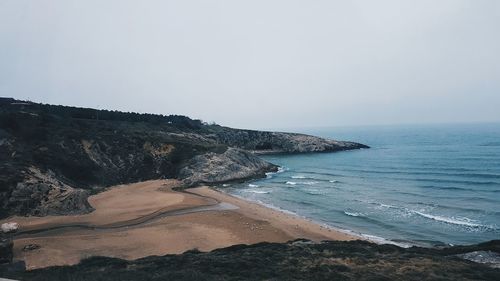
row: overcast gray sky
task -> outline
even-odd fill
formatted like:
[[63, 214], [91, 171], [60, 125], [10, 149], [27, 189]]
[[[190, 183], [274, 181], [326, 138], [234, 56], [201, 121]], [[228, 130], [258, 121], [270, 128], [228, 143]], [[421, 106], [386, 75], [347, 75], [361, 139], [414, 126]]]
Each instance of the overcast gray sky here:
[[325, 0], [205, 1], [188, 0], [176, 1], [80, 0], [42, 1], [0, 0], [0, 95], [48, 103], [167, 114], [181, 114], [230, 126], [251, 128], [458, 122], [500, 121], [500, 1], [496, 0], [342, 1]]

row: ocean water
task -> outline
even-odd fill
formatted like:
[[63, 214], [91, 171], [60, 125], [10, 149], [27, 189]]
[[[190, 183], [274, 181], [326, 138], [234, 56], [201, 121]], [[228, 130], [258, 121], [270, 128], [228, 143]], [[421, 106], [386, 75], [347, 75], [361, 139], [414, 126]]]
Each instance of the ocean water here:
[[248, 183], [227, 186], [223, 188], [225, 192], [291, 212], [337, 229], [344, 229], [374, 240], [409, 245], [431, 246], [453, 244], [471, 244], [493, 239], [500, 239], [500, 124], [469, 124], [465, 125], [452, 125], [365, 127], [295, 130], [300, 132], [337, 139], [355, 141], [370, 145], [370, 149], [332, 153], [264, 156], [265, 159], [282, 167], [279, 173], [269, 174], [267, 178]]

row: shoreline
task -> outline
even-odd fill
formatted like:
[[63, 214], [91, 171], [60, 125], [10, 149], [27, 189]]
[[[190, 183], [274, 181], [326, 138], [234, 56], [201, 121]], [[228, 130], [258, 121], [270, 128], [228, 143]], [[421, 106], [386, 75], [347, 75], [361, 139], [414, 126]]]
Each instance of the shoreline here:
[[[253, 244], [261, 242], [285, 242], [301, 238], [318, 242], [324, 240], [358, 240], [362, 238], [327, 227], [297, 215], [278, 210], [204, 186], [180, 191], [173, 190], [180, 182], [173, 180], [155, 180], [131, 184], [115, 186], [101, 193], [89, 197], [89, 203], [96, 209], [91, 213], [83, 215], [32, 217], [12, 217], [0, 221], [0, 223], [11, 221], [20, 223], [20, 232], [14, 235], [14, 260], [25, 260], [27, 270], [57, 265], [71, 265], [91, 256], [104, 256], [121, 258], [130, 260], [153, 255], [178, 254], [194, 249], [207, 251], [239, 244]], [[30, 245], [38, 245], [37, 249], [25, 250]]]
[[253, 203], [262, 207], [270, 209], [299, 218], [320, 226], [325, 229], [329, 229], [335, 232], [339, 232], [352, 237], [352, 240], [364, 240], [372, 242], [378, 244], [390, 244], [398, 246], [404, 248], [409, 248], [413, 246], [424, 247], [432, 248], [434, 246], [426, 245], [419, 245], [414, 243], [406, 242], [397, 242], [378, 236], [363, 233], [354, 231], [349, 229], [345, 229], [317, 221], [311, 218], [306, 217], [291, 211], [269, 204], [256, 200], [251, 200], [246, 198], [242, 196], [235, 195], [224, 191], [223, 189], [215, 187], [207, 187], [216, 191], [234, 198], [248, 202]]
[[[264, 204], [236, 196], [208, 186], [189, 189], [198, 194], [211, 197], [225, 202], [228, 201], [240, 208], [235, 212], [240, 212], [244, 215], [262, 219], [276, 224], [284, 230], [288, 231], [295, 236], [303, 235], [305, 237], [297, 237], [311, 240], [317, 242], [324, 240], [367, 240], [362, 237], [333, 228], [304, 217], [290, 211], [284, 210], [274, 207], [264, 205]], [[294, 228], [296, 230], [290, 230]], [[294, 225], [299, 227], [294, 227]]]

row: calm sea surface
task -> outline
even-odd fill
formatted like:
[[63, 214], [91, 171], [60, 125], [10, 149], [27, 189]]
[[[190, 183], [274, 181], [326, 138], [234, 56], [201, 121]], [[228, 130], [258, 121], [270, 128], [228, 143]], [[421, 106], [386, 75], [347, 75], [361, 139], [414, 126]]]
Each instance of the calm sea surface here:
[[282, 172], [271, 174], [267, 178], [243, 184], [227, 186], [222, 189], [232, 194], [291, 212], [335, 228], [345, 229], [375, 240], [387, 240], [402, 244], [418, 245], [467, 244], [500, 238], [500, 124], [477, 124], [473, 125], [443, 125], [396, 127], [367, 127], [296, 130], [300, 132], [337, 139], [355, 141], [370, 145], [371, 149], [333, 153], [308, 154], [281, 156], [264, 156], [265, 159], [282, 167]]

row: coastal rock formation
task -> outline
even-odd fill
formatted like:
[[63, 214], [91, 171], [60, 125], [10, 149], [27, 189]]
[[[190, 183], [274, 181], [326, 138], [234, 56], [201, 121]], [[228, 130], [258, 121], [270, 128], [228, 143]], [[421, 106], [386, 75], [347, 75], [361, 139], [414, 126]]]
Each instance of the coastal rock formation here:
[[265, 172], [274, 171], [277, 167], [258, 158], [248, 151], [263, 153], [295, 153], [348, 150], [367, 147], [361, 144], [328, 140], [308, 135], [241, 130], [207, 124], [184, 116], [143, 114], [39, 104], [0, 97], [0, 218], [12, 215], [34, 215], [38, 216], [88, 213], [92, 210], [86, 199], [91, 194], [101, 191], [110, 186], [153, 179], [170, 178], [180, 179], [190, 186], [201, 183], [217, 183], [265, 176]]
[[57, 179], [53, 172], [43, 173], [39, 170], [35, 168], [31, 168], [26, 171], [26, 175], [24, 181], [17, 183], [12, 192], [8, 202], [10, 209], [17, 213], [41, 216], [49, 215], [72, 214], [80, 214], [89, 212], [93, 210], [87, 200], [90, 193], [88, 190], [73, 188]]
[[209, 153], [193, 157], [181, 171], [179, 175], [183, 180], [186, 185], [190, 186], [198, 184], [213, 184], [231, 181], [243, 180], [258, 177], [263, 177], [268, 172], [277, 170], [277, 166], [269, 163], [261, 159], [249, 152], [235, 148], [229, 148], [223, 153]]
[[73, 277], [83, 280], [265, 280], [437, 280], [498, 280], [500, 269], [492, 267], [487, 264], [475, 263], [456, 256], [475, 251], [489, 251], [499, 253], [500, 240], [469, 246], [459, 246], [440, 249], [414, 247], [405, 249], [392, 245], [379, 245], [364, 241], [327, 241], [315, 244], [305, 240], [298, 240], [287, 243], [263, 243], [251, 245], [238, 245], [205, 253], [194, 250], [180, 255], [152, 256], [131, 261], [113, 258], [95, 257], [82, 261], [79, 265], [54, 267], [27, 271], [9, 271], [7, 267], [0, 267], [0, 276], [23, 280], [67, 280]]
[[237, 130], [229, 128], [223, 128], [213, 137], [217, 140], [227, 145], [242, 148], [259, 154], [280, 153], [298, 153], [321, 152], [330, 152], [366, 148], [370, 148], [362, 144], [351, 142], [331, 140], [302, 134], [275, 132], [271, 132], [248, 130]]
[[2, 232], [3, 233], [7, 234], [8, 233], [16, 232], [19, 228], [19, 224], [15, 222], [9, 222], [1, 224], [0, 228]]
[[38, 244], [29, 244], [25, 246], [24, 246], [22, 250], [23, 252], [27, 252], [37, 250], [41, 248], [42, 247]]

